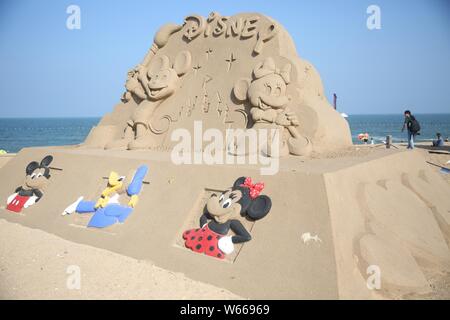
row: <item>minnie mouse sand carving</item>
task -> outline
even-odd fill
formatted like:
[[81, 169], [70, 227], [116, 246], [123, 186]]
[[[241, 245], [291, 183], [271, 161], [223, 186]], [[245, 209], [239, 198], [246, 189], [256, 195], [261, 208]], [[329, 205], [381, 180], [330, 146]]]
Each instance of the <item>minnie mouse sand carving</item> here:
[[[282, 129], [280, 136], [280, 156], [286, 155], [290, 153], [294, 155], [307, 155], [312, 151], [310, 140], [300, 134], [297, 129], [299, 122], [295, 113], [289, 110], [288, 105], [291, 97], [287, 95], [287, 86], [290, 82], [291, 65], [287, 64], [281, 69], [277, 69], [273, 59], [269, 57], [255, 67], [253, 71], [253, 80], [241, 79], [236, 82], [233, 91], [236, 98], [242, 101], [248, 100], [252, 107], [250, 111], [254, 124], [252, 128], [257, 129]], [[268, 145], [264, 151], [271, 155], [270, 146], [270, 136], [268, 139]]]
[[78, 200], [66, 208], [62, 214], [65, 215], [75, 212], [82, 214], [87, 213], [94, 213], [87, 227], [103, 228], [118, 223], [123, 223], [133, 210], [138, 202], [138, 196], [141, 190], [144, 178], [148, 170], [147, 166], [143, 165], [134, 172], [128, 175], [128, 179], [124, 176], [120, 176], [115, 172], [111, 172], [108, 179], [108, 185], [103, 191], [97, 202], [91, 201], [83, 201], [83, 197], [78, 198]]
[[155, 58], [148, 68], [142, 65], [138, 66], [129, 72], [128, 79], [126, 83], [127, 90], [137, 95], [142, 100], [133, 113], [131, 119], [128, 120], [126, 128], [122, 138], [106, 145], [107, 149], [124, 147], [127, 146], [129, 150], [150, 148], [152, 145], [152, 136], [149, 131], [156, 133], [152, 128], [151, 124], [152, 116], [155, 110], [162, 102], [176, 91], [180, 84], [180, 77], [186, 73], [191, 65], [191, 54], [187, 51], [181, 51], [176, 57], [173, 64], [170, 63], [170, 59], [165, 55]]
[[[271, 200], [267, 195], [258, 195], [264, 189], [264, 183], [259, 183], [253, 184], [251, 178], [247, 177], [239, 177], [235, 182], [232, 188], [226, 191], [218, 197], [215, 193], [208, 201], [206, 205], [207, 213], [202, 215], [200, 219], [200, 228], [188, 230], [183, 233], [186, 247], [196, 252], [201, 253], [221, 259], [234, 251], [234, 244], [246, 242], [251, 240], [251, 236], [239, 220], [235, 219], [241, 215], [253, 220], [258, 220], [266, 216], [270, 210], [272, 205]], [[230, 228], [234, 235], [228, 235]]]
[[21, 212], [22, 208], [26, 208], [36, 203], [42, 198], [43, 194], [42, 189], [47, 185], [50, 178], [50, 170], [49, 165], [54, 158], [50, 155], [44, 157], [40, 163], [34, 161], [28, 164], [26, 168], [26, 177], [23, 184], [14, 191], [16, 192], [7, 198], [7, 209], [14, 212]]

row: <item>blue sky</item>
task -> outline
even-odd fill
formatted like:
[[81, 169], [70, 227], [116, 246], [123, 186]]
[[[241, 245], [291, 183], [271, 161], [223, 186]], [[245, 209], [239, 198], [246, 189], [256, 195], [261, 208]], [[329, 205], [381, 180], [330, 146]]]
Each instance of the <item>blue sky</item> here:
[[[369, 0], [268, 1], [256, 0], [166, 0], [162, 1], [48, 0], [1, 0], [0, 5], [0, 117], [99, 116], [111, 111], [122, 94], [127, 71], [141, 61], [151, 45], [154, 33], [165, 22], [182, 23], [185, 16], [196, 12], [205, 16], [214, 10], [226, 16], [245, 11], [261, 12], [275, 18], [291, 33], [300, 56], [312, 62], [320, 73], [329, 101], [335, 91], [338, 96], [338, 108], [349, 114], [401, 113], [405, 107], [419, 113], [450, 113], [450, 2], [445, 0], [399, 0], [393, 1]], [[367, 6], [375, 4], [381, 8], [381, 30], [368, 30], [366, 26]], [[81, 7], [81, 30], [66, 29], [67, 8], [71, 3]]]

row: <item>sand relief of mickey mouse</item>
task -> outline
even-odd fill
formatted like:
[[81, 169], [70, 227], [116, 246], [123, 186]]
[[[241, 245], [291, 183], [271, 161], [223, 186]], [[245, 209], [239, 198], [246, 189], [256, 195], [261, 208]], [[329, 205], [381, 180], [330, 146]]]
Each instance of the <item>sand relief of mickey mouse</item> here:
[[[185, 241], [185, 246], [195, 252], [204, 254], [221, 259], [224, 259], [227, 254], [231, 254], [234, 250], [234, 244], [247, 242], [251, 240], [251, 236], [242, 224], [237, 218], [243, 216], [252, 221], [254, 221], [264, 218], [270, 211], [272, 204], [271, 200], [267, 195], [258, 195], [264, 189], [264, 183], [253, 183], [250, 177], [240, 177], [235, 182], [233, 187], [223, 193], [219, 196], [213, 194], [206, 204], [206, 212], [200, 218], [200, 228], [187, 230], [182, 234]], [[227, 235], [231, 229], [233, 235]]]
[[[297, 129], [300, 124], [296, 115], [288, 106], [292, 98], [287, 93], [287, 86], [290, 82], [291, 65], [287, 64], [281, 69], [276, 68], [274, 61], [270, 56], [263, 61], [257, 64], [253, 71], [253, 79], [240, 79], [234, 84], [233, 92], [236, 98], [241, 101], [249, 101], [251, 105], [250, 114], [254, 122], [253, 129], [280, 129], [279, 142], [279, 156], [290, 154], [301, 156], [308, 155], [311, 151], [312, 146], [308, 138], [300, 134]], [[270, 149], [271, 143], [270, 135], [267, 140], [267, 146], [263, 146], [264, 151], [270, 156], [274, 154]]]
[[26, 168], [26, 177], [24, 183], [16, 189], [14, 194], [10, 195], [7, 200], [7, 210], [20, 213], [23, 208], [27, 208], [40, 200], [43, 196], [43, 190], [48, 183], [50, 178], [50, 170], [49, 166], [53, 159], [53, 158], [50, 154], [42, 159], [40, 163], [36, 162], [37, 161], [30, 162]]
[[181, 51], [176, 57], [172, 65], [168, 56], [164, 55], [154, 58], [152, 63], [148, 67], [140, 65], [130, 71], [125, 85], [128, 91], [134, 93], [141, 101], [127, 122], [127, 126], [121, 139], [111, 142], [106, 145], [106, 149], [119, 148], [126, 147], [131, 150], [138, 149], [145, 149], [151, 147], [153, 142], [151, 124], [152, 116], [157, 107], [166, 99], [175, 93], [181, 83], [181, 77], [190, 69], [192, 57], [189, 51]]

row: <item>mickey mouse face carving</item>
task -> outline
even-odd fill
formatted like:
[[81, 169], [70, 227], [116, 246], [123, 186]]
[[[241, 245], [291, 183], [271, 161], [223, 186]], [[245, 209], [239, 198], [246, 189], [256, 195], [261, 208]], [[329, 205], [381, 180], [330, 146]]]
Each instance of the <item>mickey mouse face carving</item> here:
[[187, 51], [182, 51], [176, 56], [173, 66], [171, 66], [169, 58], [164, 55], [160, 56], [150, 67], [146, 75], [147, 77], [147, 86], [146, 90], [151, 100], [161, 100], [173, 94], [178, 86], [179, 81], [181, 76], [187, 72], [191, 64], [191, 54]]
[[287, 86], [290, 81], [290, 75], [291, 65], [287, 64], [280, 70], [276, 68], [273, 59], [269, 57], [255, 67], [253, 71], [254, 78], [253, 82], [247, 79], [241, 79], [237, 81], [234, 87], [234, 95], [241, 101], [248, 99], [253, 107], [258, 107], [264, 110], [272, 108], [278, 109], [282, 109], [286, 107], [290, 99], [290, 97], [286, 94]]
[[42, 159], [41, 163], [34, 161], [28, 164], [26, 171], [26, 176], [24, 186], [30, 189], [42, 189], [47, 183], [50, 177], [50, 173], [49, 175], [50, 170], [48, 167], [51, 162], [52, 162], [53, 158], [52, 156], [47, 156]]

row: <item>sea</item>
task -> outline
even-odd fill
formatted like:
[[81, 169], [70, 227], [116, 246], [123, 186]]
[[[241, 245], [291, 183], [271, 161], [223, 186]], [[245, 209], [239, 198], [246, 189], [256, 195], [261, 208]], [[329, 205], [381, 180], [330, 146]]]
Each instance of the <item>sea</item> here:
[[[79, 144], [83, 142], [93, 126], [97, 125], [100, 119], [98, 118], [0, 118], [0, 150], [4, 150], [11, 153], [19, 152], [23, 147], [46, 146], [73, 145]], [[353, 142], [356, 144], [361, 143], [357, 138], [358, 134], [367, 132], [373, 139], [375, 143], [380, 143], [385, 140], [387, 135], [392, 135], [393, 142], [401, 142], [406, 141], [406, 132], [401, 132], [403, 121], [403, 114], [390, 115], [349, 115], [347, 119], [351, 130]], [[421, 132], [416, 141], [430, 141], [434, 139], [437, 132], [440, 132], [444, 138], [450, 137], [450, 114], [418, 114], [415, 115], [421, 126]]]

